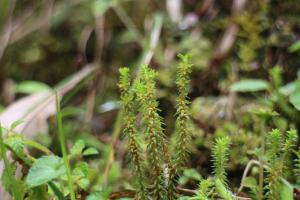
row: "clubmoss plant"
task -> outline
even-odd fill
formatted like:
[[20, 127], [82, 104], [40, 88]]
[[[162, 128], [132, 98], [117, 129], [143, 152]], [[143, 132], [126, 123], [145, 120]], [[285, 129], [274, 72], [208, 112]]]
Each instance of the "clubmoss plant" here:
[[225, 169], [226, 169], [229, 157], [229, 149], [230, 141], [229, 137], [225, 136], [226, 137], [218, 138], [217, 137], [216, 141], [212, 150], [213, 169], [213, 173], [216, 179], [219, 179], [222, 184], [227, 185], [227, 174]]
[[270, 133], [267, 139], [267, 145], [268, 149], [267, 154], [269, 158], [269, 162], [270, 168], [268, 171], [268, 174], [266, 179], [267, 187], [266, 185], [267, 194], [266, 194], [268, 199], [277, 199], [279, 196], [280, 178], [279, 174], [280, 176], [282, 173], [283, 163], [279, 161], [279, 154], [281, 149], [282, 141], [282, 136], [279, 130], [275, 129], [270, 132]]
[[197, 191], [195, 196], [190, 198], [190, 200], [208, 200], [212, 199], [209, 197], [213, 194], [214, 190], [214, 183], [212, 179], [210, 178], [203, 180], [200, 182], [198, 191]]
[[150, 180], [149, 191], [152, 195], [153, 199], [163, 199], [165, 195], [164, 178], [164, 164], [163, 166], [164, 161], [163, 158], [167, 155], [166, 148], [165, 140], [163, 132], [161, 118], [158, 113], [158, 103], [156, 99], [156, 92], [155, 81], [157, 74], [154, 70], [151, 69], [147, 66], [143, 66], [141, 73], [141, 80], [135, 82], [135, 88], [137, 95], [137, 99], [140, 106], [140, 110], [143, 115], [143, 121], [145, 128], [144, 133], [147, 139], [147, 151], [149, 164]]
[[229, 149], [230, 141], [229, 137], [225, 136], [226, 137], [217, 138], [212, 149], [213, 167], [213, 172], [214, 178], [209, 178], [201, 181], [199, 187], [198, 191], [197, 191], [195, 196], [191, 197], [190, 200], [210, 200], [215, 199], [215, 196], [221, 197], [222, 199], [227, 200], [233, 200], [233, 194], [228, 187], [227, 183], [226, 170], [227, 165], [229, 158]]
[[[162, 125], [162, 120], [159, 114], [158, 102], [156, 95], [156, 82], [157, 72], [145, 65], [141, 69], [140, 77], [134, 81], [132, 87], [128, 68], [124, 68], [120, 69], [120, 80], [119, 87], [121, 91], [121, 98], [125, 115], [125, 126], [124, 133], [128, 139], [129, 152], [131, 156], [131, 162], [134, 167], [134, 172], [138, 174], [140, 184], [141, 188], [138, 189], [136, 198], [141, 199], [146, 198], [158, 200], [173, 200], [177, 198], [176, 189], [176, 176], [179, 168], [184, 166], [187, 158], [190, 139], [190, 134], [187, 125], [189, 118], [188, 105], [189, 103], [187, 98], [189, 81], [189, 76], [191, 72], [190, 56], [186, 55], [179, 55], [180, 63], [177, 70], [177, 77], [176, 82], [179, 93], [177, 100], [177, 105], [178, 151], [172, 156], [170, 156], [168, 142], [165, 137]], [[138, 132], [144, 134], [147, 146], [146, 152], [141, 152], [141, 148], [139, 142], [136, 138]], [[142, 112], [142, 124], [139, 129], [136, 125], [137, 117], [136, 106], [141, 114]], [[144, 163], [141, 154], [145, 153], [147, 159]], [[144, 174], [149, 176], [146, 181]], [[144, 194], [147, 190], [147, 195]]]
[[190, 55], [189, 54], [185, 55], [178, 55], [181, 60], [177, 70], [176, 84], [178, 89], [179, 94], [177, 98], [177, 109], [176, 113], [177, 117], [177, 121], [179, 136], [177, 141], [178, 147], [178, 151], [175, 158], [175, 166], [178, 167], [183, 166], [185, 163], [189, 154], [189, 148], [187, 148], [190, 143], [191, 135], [189, 131], [187, 126], [189, 118], [189, 109], [188, 104], [189, 106], [188, 94], [190, 82], [190, 76], [192, 64], [190, 62]]
[[137, 179], [139, 186], [137, 193], [138, 199], [142, 200], [146, 199], [146, 189], [144, 185], [144, 178], [142, 164], [141, 148], [138, 142], [136, 137], [137, 133], [136, 122], [136, 114], [134, 106], [134, 101], [135, 95], [130, 87], [131, 85], [130, 81], [129, 68], [122, 68], [119, 70], [120, 74], [120, 80], [119, 87], [121, 91], [121, 99], [123, 106], [124, 114], [125, 112], [124, 119], [125, 123], [124, 134], [128, 141], [128, 147], [134, 173], [137, 177]]
[[168, 199], [175, 199], [175, 193], [176, 177], [179, 169], [185, 165], [187, 158], [189, 154], [189, 146], [191, 138], [191, 134], [188, 128], [188, 122], [190, 118], [189, 111], [189, 105], [188, 94], [190, 82], [190, 77], [192, 66], [190, 62], [191, 57], [189, 54], [183, 55], [179, 54], [180, 62], [177, 68], [176, 84], [178, 91], [178, 96], [176, 100], [177, 102], [176, 109], [177, 107], [176, 113], [177, 117], [176, 124], [178, 128], [177, 143], [176, 141], [177, 147], [175, 157], [173, 160], [172, 166], [170, 166], [169, 170], [168, 193]]
[[293, 147], [294, 147], [297, 140], [297, 132], [292, 129], [288, 131], [284, 140], [282, 133], [277, 129], [273, 129], [269, 134], [267, 141], [267, 148], [268, 146], [267, 152], [269, 169], [267, 171], [267, 177], [265, 181], [266, 183], [266, 195], [267, 199], [273, 200], [280, 199], [280, 188], [282, 183], [281, 179], [284, 177], [284, 173], [287, 167], [287, 163], [289, 162], [289, 158]]

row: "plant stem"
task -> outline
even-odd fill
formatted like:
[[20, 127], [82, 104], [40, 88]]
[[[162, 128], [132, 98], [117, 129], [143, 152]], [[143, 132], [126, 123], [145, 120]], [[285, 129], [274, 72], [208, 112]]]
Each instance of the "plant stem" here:
[[25, 140], [24, 143], [29, 146], [34, 148], [48, 155], [53, 155], [53, 153], [46, 147], [32, 140]]
[[12, 189], [13, 196], [15, 200], [22, 200], [21, 193], [18, 189], [19, 184], [18, 183], [13, 174], [13, 171], [6, 154], [6, 149], [5, 147], [3, 138], [2, 133], [2, 127], [0, 122], [0, 148], [1, 156], [4, 162], [5, 168], [7, 171], [8, 176], [10, 181], [10, 185]]
[[48, 184], [50, 188], [51, 188], [53, 192], [56, 196], [58, 199], [59, 200], [65, 200], [65, 199], [61, 191], [60, 192], [56, 185], [52, 182], [49, 182]]
[[[246, 178], [248, 174], [248, 173], [252, 167], [253, 165], [257, 165], [260, 166], [261, 164], [261, 162], [257, 160], [252, 160], [254, 159], [250, 160], [246, 166], [245, 170], [244, 170], [242, 178], [240, 187], [239, 188], [237, 193], [239, 193], [243, 190], [244, 186], [244, 181]], [[282, 177], [281, 176], [281, 180], [283, 184], [284, 184], [291, 189], [293, 189], [293, 185], [290, 184], [287, 180]], [[269, 170], [270, 168], [270, 167], [264, 164], [263, 167], [264, 169]]]
[[61, 149], [62, 154], [67, 174], [68, 183], [70, 194], [71, 200], [75, 200], [75, 194], [73, 186], [73, 182], [71, 172], [69, 161], [66, 148], [64, 134], [62, 124], [62, 118], [61, 114], [60, 105], [57, 92], [56, 93], [56, 112], [57, 112], [56, 116], [58, 131], [59, 138]]
[[114, 161], [114, 152], [115, 154], [114, 148], [118, 138], [121, 132], [121, 121], [123, 114], [122, 110], [120, 111], [119, 111], [115, 122], [113, 130], [111, 143], [109, 149], [109, 154], [107, 158], [105, 167], [103, 175], [101, 180], [100, 181], [100, 182], [102, 186], [103, 187], [107, 186], [108, 178], [112, 165]]

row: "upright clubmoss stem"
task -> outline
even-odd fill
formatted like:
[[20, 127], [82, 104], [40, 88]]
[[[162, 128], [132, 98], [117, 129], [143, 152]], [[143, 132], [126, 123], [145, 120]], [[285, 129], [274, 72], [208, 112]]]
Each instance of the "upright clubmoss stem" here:
[[147, 149], [147, 153], [149, 157], [149, 168], [151, 169], [150, 173], [152, 177], [150, 185], [151, 187], [151, 192], [153, 199], [157, 200], [164, 199], [165, 196], [164, 179], [163, 173], [164, 169], [164, 162], [168, 155], [163, 131], [162, 127], [161, 118], [158, 113], [158, 103], [156, 99], [156, 92], [155, 79], [157, 75], [155, 71], [151, 69], [147, 66], [143, 66], [141, 73], [141, 80], [135, 82], [134, 86], [137, 93], [137, 98], [140, 105], [143, 116], [145, 127], [145, 134], [147, 137], [148, 142]]
[[71, 170], [68, 157], [67, 150], [66, 151], [65, 137], [62, 125], [62, 118], [60, 106], [59, 99], [57, 92], [56, 93], [56, 113], [57, 111], [56, 117], [58, 132], [61, 149], [62, 154], [67, 175], [68, 185], [70, 193], [71, 200], [76, 200], [73, 185], [73, 181], [71, 173]]
[[120, 74], [120, 82], [118, 85], [121, 91], [121, 97], [123, 108], [123, 112], [127, 114], [124, 116], [125, 126], [124, 130], [124, 134], [127, 139], [128, 143], [129, 152], [134, 172], [137, 178], [139, 184], [138, 188], [137, 197], [140, 200], [147, 200], [146, 194], [146, 190], [144, 182], [144, 176], [142, 167], [142, 163], [141, 148], [137, 140], [136, 136], [137, 132], [136, 123], [136, 115], [134, 106], [135, 94], [132, 92], [130, 80], [129, 69], [127, 68], [122, 68], [119, 70]]
[[177, 68], [176, 84], [178, 89], [177, 105], [176, 106], [177, 110], [176, 112], [177, 118], [176, 122], [178, 127], [178, 136], [177, 140], [178, 148], [176, 152], [173, 164], [170, 168], [170, 172], [168, 184], [168, 199], [171, 200], [175, 199], [176, 195], [175, 194], [176, 178], [177, 172], [185, 163], [187, 159], [189, 151], [189, 146], [191, 137], [190, 133], [188, 129], [189, 111], [188, 107], [189, 103], [188, 98], [188, 93], [190, 81], [190, 76], [192, 65], [190, 62], [190, 55], [179, 55], [180, 62]]

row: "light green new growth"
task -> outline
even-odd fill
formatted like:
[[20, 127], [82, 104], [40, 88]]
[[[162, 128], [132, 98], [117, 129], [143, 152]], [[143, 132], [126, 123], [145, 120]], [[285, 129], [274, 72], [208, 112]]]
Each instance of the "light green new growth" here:
[[284, 163], [285, 163], [289, 162], [290, 158], [290, 155], [293, 149], [294, 148], [298, 138], [297, 131], [298, 130], [292, 129], [288, 131], [287, 130], [287, 134], [283, 148], [283, 154], [282, 158]]
[[225, 136], [226, 137], [218, 138], [217, 137], [216, 141], [212, 150], [213, 166], [213, 171], [215, 178], [220, 180], [224, 185], [227, 185], [227, 177], [226, 170], [229, 154], [229, 149], [230, 141], [229, 137]]
[[273, 129], [269, 134], [267, 138], [267, 152], [270, 168], [268, 171], [268, 174], [265, 180], [267, 185], [266, 186], [267, 194], [266, 192], [267, 199], [274, 199], [274, 200], [278, 199], [280, 195], [279, 191], [280, 183], [280, 176], [282, 173], [283, 167], [282, 165], [283, 163], [279, 161], [279, 156], [282, 145], [282, 136], [281, 132], [277, 129]]
[[224, 136], [226, 137], [217, 138], [212, 149], [212, 151], [213, 171], [214, 177], [213, 181], [209, 179], [205, 180], [203, 180], [200, 184], [199, 189], [195, 196], [189, 199], [194, 200], [209, 200], [214, 199], [213, 194], [213, 193], [217, 193], [219, 197], [220, 197], [225, 200], [234, 200], [232, 192], [228, 189], [227, 184], [226, 169], [229, 158], [229, 150], [230, 140], [228, 136]]
[[195, 196], [188, 199], [193, 200], [208, 200], [212, 199], [210, 197], [213, 193], [213, 188], [214, 184], [213, 180], [209, 178], [209, 179], [202, 180], [200, 183], [198, 191], [197, 191]]
[[142, 200], [146, 200], [146, 191], [144, 183], [144, 177], [143, 173], [142, 164], [141, 149], [136, 137], [137, 132], [136, 123], [136, 115], [134, 107], [134, 94], [130, 87], [130, 77], [128, 68], [122, 68], [119, 70], [120, 74], [120, 82], [118, 85], [121, 91], [121, 99], [123, 107], [124, 113], [125, 113], [124, 118], [125, 123], [124, 134], [128, 141], [128, 145], [130, 157], [134, 172], [137, 177], [138, 182], [139, 186], [138, 187], [139, 189], [137, 193], [138, 199]]
[[288, 131], [285, 139], [283, 137], [282, 133], [277, 129], [273, 129], [269, 134], [267, 141], [267, 150], [268, 162], [269, 168], [267, 177], [265, 181], [266, 183], [266, 191], [267, 189], [266, 195], [267, 199], [272, 200], [280, 199], [280, 194], [281, 178], [284, 177], [284, 172], [286, 169], [289, 158], [293, 147], [294, 147], [297, 140], [297, 134], [296, 130], [292, 129]]
[[279, 155], [280, 151], [282, 147], [282, 136], [281, 132], [277, 129], [273, 129], [269, 134], [267, 138], [267, 153], [268, 159], [272, 165], [275, 162]]

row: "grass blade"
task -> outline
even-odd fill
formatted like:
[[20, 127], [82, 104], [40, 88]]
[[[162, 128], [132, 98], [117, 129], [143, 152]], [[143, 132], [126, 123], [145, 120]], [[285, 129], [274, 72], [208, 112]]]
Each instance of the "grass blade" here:
[[59, 100], [57, 92], [56, 95], [56, 112], [57, 112], [56, 116], [58, 131], [59, 138], [61, 149], [62, 154], [67, 174], [68, 184], [69, 189], [70, 193], [71, 200], [75, 200], [75, 194], [73, 186], [73, 182], [71, 172], [69, 161], [66, 148], [65, 139], [62, 124], [62, 118]]

